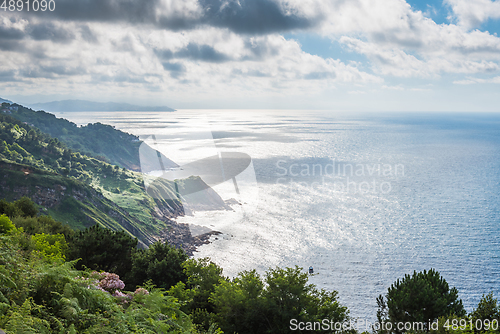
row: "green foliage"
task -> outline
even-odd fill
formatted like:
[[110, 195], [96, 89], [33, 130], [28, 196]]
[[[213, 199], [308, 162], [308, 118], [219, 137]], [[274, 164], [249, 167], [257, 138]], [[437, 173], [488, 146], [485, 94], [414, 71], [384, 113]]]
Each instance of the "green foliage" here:
[[65, 240], [64, 235], [58, 234], [52, 235], [43, 233], [41, 234], [36, 234], [31, 237], [32, 238], [33, 246], [35, 251], [35, 255], [40, 256], [45, 260], [52, 263], [63, 263], [66, 257], [65, 255], [68, 249], [68, 246]]
[[0, 214], [4, 214], [11, 218], [18, 217], [16, 216], [21, 216], [21, 212], [20, 209], [14, 204], [3, 199], [1, 200], [0, 201]]
[[222, 274], [222, 268], [218, 266], [207, 258], [189, 259], [183, 263], [184, 272], [187, 277], [186, 284], [179, 282], [169, 290], [169, 295], [173, 296], [181, 302], [183, 311], [192, 315], [193, 322], [202, 326], [206, 331], [215, 321], [215, 316], [213, 312], [215, 311], [215, 306], [210, 298], [216, 287], [223, 281], [228, 280]]
[[454, 315], [462, 318], [466, 313], [461, 300], [458, 299], [458, 292], [456, 288], [449, 288], [448, 283], [440, 275], [436, 270], [430, 269], [429, 271], [417, 272], [415, 270], [412, 276], [407, 274], [402, 280], [398, 279], [395, 283], [391, 285], [385, 298], [381, 294], [377, 299], [378, 308], [377, 317], [379, 322], [390, 322], [394, 323], [401, 322], [421, 322], [426, 324], [440, 317]]
[[0, 217], [0, 234], [8, 234], [12, 232], [16, 227], [15, 226], [9, 218], [9, 217], [4, 214], [3, 213]]
[[78, 270], [86, 267], [97, 270], [113, 272], [123, 277], [127, 276], [132, 268], [132, 252], [137, 246], [138, 240], [133, 238], [123, 231], [113, 231], [109, 229], [103, 228], [98, 225], [96, 225], [79, 232], [67, 239], [70, 245], [70, 252], [68, 256], [70, 260], [80, 259], [77, 266]]
[[149, 280], [154, 284], [160, 288], [167, 289], [176, 284], [177, 282], [186, 280], [182, 265], [188, 258], [184, 251], [168, 244], [159, 241], [149, 246], [147, 249], [137, 249], [132, 254], [132, 268], [128, 280], [132, 286], [142, 285]]
[[0, 214], [5, 214], [11, 218], [20, 217], [18, 216], [25, 217], [32, 217], [37, 216], [38, 210], [35, 204], [32, 200], [27, 197], [21, 197], [20, 199], [14, 202], [9, 202], [4, 199], [0, 200]]
[[[145, 191], [142, 174], [133, 172], [110, 165], [105, 161], [90, 157], [91, 153], [74, 152], [66, 146], [71, 144], [70, 133], [79, 132], [77, 143], [84, 146], [85, 141], [80, 135], [89, 136], [98, 150], [111, 145], [107, 151], [116, 158], [108, 160], [135, 169], [139, 169], [138, 150], [140, 143], [136, 141], [136, 137], [125, 134], [108, 126], [100, 124], [90, 126], [84, 130], [75, 126], [65, 126], [69, 137], [64, 138], [64, 143], [8, 115], [0, 114], [0, 168], [7, 176], [7, 186], [11, 191], [6, 191], [3, 197], [12, 198], [15, 188], [24, 187], [34, 194], [38, 192], [40, 187], [47, 187], [58, 192], [57, 186], [68, 188], [61, 202], [50, 208], [49, 213], [59, 220], [66, 222], [79, 229], [98, 223], [113, 229], [125, 229], [136, 236], [143, 242], [148, 243], [150, 234], [157, 234], [167, 226], [157, 218], [158, 209], [183, 213], [182, 203], [174, 197], [173, 183], [166, 180], [159, 182], [163, 190], [160, 197], [154, 199]], [[40, 115], [44, 120], [41, 129], [56, 129], [55, 124], [68, 122], [43, 112], [38, 113], [19, 107], [19, 112], [12, 114], [27, 123], [34, 124]], [[102, 193], [104, 197], [86, 201], [89, 208], [79, 204], [71, 203], [76, 188], [86, 188], [81, 184], [68, 182], [67, 178], [78, 180]], [[0, 213], [5, 213], [11, 217], [18, 216], [20, 212], [5, 212], [0, 202]], [[31, 216], [34, 211], [22, 215]], [[87, 197], [79, 197], [80, 202]]]
[[15, 305], [10, 309], [4, 321], [3, 328], [9, 333], [45, 333], [49, 334], [52, 333], [49, 322], [46, 320], [36, 317], [43, 307], [35, 304], [31, 298], [27, 298], [21, 306]]
[[[111, 126], [99, 123], [91, 124], [79, 127], [76, 124], [64, 119], [57, 118], [52, 114], [41, 111], [36, 112], [22, 106], [18, 106], [18, 110], [13, 112], [12, 116], [21, 121], [9, 129], [17, 138], [26, 137], [30, 141], [36, 141], [40, 135], [38, 129], [58, 140], [49, 142], [47, 149], [53, 151], [60, 149], [59, 145], [59, 140], [65, 142], [72, 150], [77, 150], [86, 154], [120, 166], [126, 167], [133, 170], [138, 170], [140, 165], [139, 158], [138, 149], [141, 143], [136, 136], [117, 130]], [[23, 122], [27, 122], [38, 128], [32, 132], [33, 128], [24, 126]], [[71, 151], [63, 147], [62, 152], [67, 156], [71, 155]]]
[[[500, 306], [497, 299], [493, 297], [493, 293], [491, 291], [488, 295], [483, 295], [477, 307], [470, 315], [473, 323], [476, 323], [478, 320], [483, 322], [487, 320], [491, 321], [495, 319], [500, 322]], [[475, 328], [475, 332], [484, 332], [485, 330], [484, 328], [478, 329]]]
[[73, 235], [74, 231], [67, 225], [55, 220], [50, 216], [28, 217], [27, 218], [18, 216], [12, 219], [15, 226], [19, 228], [22, 227], [25, 233], [31, 235], [44, 233], [51, 234], [63, 234], [67, 238]]
[[[101, 289], [99, 281], [103, 274], [74, 270], [74, 262], [48, 263], [23, 252], [13, 236], [0, 236], [0, 327], [10, 333], [167, 333], [195, 333], [194, 328], [189, 317], [181, 311], [179, 305], [174, 298], [166, 295], [162, 289], [157, 289], [150, 285], [144, 287], [150, 290], [139, 289], [134, 293], [126, 293], [116, 292], [111, 294]], [[35, 234], [34, 239], [41, 240], [45, 248], [45, 241], [52, 242], [49, 235], [39, 236]], [[60, 242], [62, 235], [52, 237]]]
[[33, 217], [37, 215], [38, 211], [38, 210], [35, 204], [32, 200], [27, 197], [23, 197], [18, 200], [14, 202], [17, 208], [18, 207], [19, 208], [23, 217]]
[[[257, 331], [264, 333], [288, 333], [290, 329], [290, 320], [295, 319], [299, 322], [320, 322], [324, 319], [342, 323], [349, 320], [347, 308], [338, 304], [336, 291], [329, 292], [325, 290], [319, 290], [313, 285], [308, 283], [308, 274], [301, 268], [296, 266], [295, 268], [278, 268], [267, 270], [264, 280], [265, 284], [259, 283], [260, 278], [254, 271], [241, 273], [232, 283], [243, 293], [244, 299], [237, 300], [236, 305], [244, 312], [240, 315], [246, 320], [241, 323], [233, 313], [232, 326], [240, 333], [252, 333]], [[222, 299], [216, 305], [228, 308], [222, 304], [230, 301]], [[213, 299], [217, 302], [218, 290], [214, 295]], [[220, 313], [218, 319], [224, 317], [224, 313]]]

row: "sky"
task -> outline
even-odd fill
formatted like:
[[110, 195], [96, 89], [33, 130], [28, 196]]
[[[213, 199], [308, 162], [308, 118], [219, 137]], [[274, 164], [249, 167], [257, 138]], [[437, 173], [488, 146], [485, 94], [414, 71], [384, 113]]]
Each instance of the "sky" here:
[[0, 97], [26, 104], [69, 99], [82, 99], [103, 102], [124, 102], [142, 105], [164, 105], [179, 109], [211, 109], [224, 108], [247, 109], [319, 109], [337, 111], [500, 111], [500, 93], [500, 0], [431, 0], [427, 1], [377, 0], [52, 0], [52, 11], [16, 10], [0, 9]]

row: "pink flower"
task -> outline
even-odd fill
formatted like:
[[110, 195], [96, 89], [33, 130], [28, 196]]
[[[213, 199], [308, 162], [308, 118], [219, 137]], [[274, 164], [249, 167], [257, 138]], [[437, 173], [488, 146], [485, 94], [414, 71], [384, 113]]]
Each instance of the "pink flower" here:
[[98, 285], [101, 288], [110, 292], [118, 289], [120, 290], [124, 288], [125, 286], [124, 282], [120, 280], [118, 275], [117, 274], [104, 272], [105, 273], [101, 273], [100, 277], [102, 277]]
[[134, 291], [134, 295], [139, 294], [147, 295], [149, 294], [148, 290], [147, 290], [143, 288], [138, 288]]

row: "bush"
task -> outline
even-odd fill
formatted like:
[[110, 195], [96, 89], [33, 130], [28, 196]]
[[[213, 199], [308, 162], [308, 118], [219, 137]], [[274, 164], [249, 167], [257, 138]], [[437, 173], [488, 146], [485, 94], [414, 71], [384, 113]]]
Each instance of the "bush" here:
[[9, 217], [4, 214], [3, 213], [0, 217], [0, 234], [8, 234], [14, 230], [15, 228], [15, 226], [9, 218]]
[[68, 238], [68, 242], [70, 246], [70, 251], [68, 255], [68, 260], [73, 260], [80, 259], [77, 264], [76, 269], [82, 269], [85, 267], [100, 271], [113, 272], [124, 278], [132, 270], [132, 252], [136, 247], [138, 242], [136, 238], [133, 238], [123, 231], [114, 231], [109, 229], [103, 228], [98, 225], [95, 225], [85, 230], [78, 232]]
[[18, 200], [14, 202], [17, 208], [19, 208], [23, 217], [34, 217], [38, 214], [38, 210], [35, 204], [32, 200], [27, 197], [23, 197]]
[[129, 276], [127, 274], [127, 279], [133, 287], [145, 284], [145, 282], [149, 280], [159, 288], [168, 289], [180, 281], [186, 281], [186, 276], [183, 272], [182, 264], [189, 258], [184, 251], [168, 244], [159, 241], [149, 246], [149, 249], [138, 249], [133, 252], [132, 257], [132, 269]]
[[23, 227], [24, 232], [30, 235], [45, 233], [50, 234], [63, 234], [67, 238], [73, 235], [74, 231], [67, 225], [62, 223], [55, 220], [51, 216], [28, 217], [23, 217], [19, 216], [11, 219], [17, 228]]
[[52, 263], [63, 263], [66, 257], [65, 255], [68, 249], [68, 246], [65, 240], [64, 235], [61, 234], [51, 235], [43, 233], [41, 234], [36, 234], [31, 237], [32, 239], [35, 255], [39, 255], [45, 260]]
[[0, 200], [0, 214], [5, 214], [11, 218], [20, 216], [25, 217], [32, 217], [37, 216], [38, 210], [35, 204], [32, 200], [27, 197], [23, 197], [18, 200], [14, 202], [8, 202], [4, 199]]

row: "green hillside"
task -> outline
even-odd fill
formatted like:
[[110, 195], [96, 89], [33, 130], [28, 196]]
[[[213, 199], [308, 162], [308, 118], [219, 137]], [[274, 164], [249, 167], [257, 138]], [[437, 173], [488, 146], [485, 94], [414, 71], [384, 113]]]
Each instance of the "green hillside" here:
[[[2, 192], [2, 198], [15, 199], [25, 195], [33, 199], [41, 208], [54, 217], [76, 228], [82, 228], [96, 223], [114, 229], [124, 229], [144, 243], [149, 245], [168, 225], [169, 219], [184, 215], [184, 206], [178, 197], [173, 182], [162, 179], [156, 180], [148, 189], [149, 195], [145, 188], [142, 174], [112, 165], [100, 160], [71, 150], [59, 140], [4, 113], [0, 115], [0, 165]], [[212, 191], [205, 201], [214, 208], [221, 209], [227, 208], [218, 195]], [[178, 182], [179, 190], [203, 181], [196, 176]], [[152, 198], [149, 194], [156, 194]]]
[[[99, 123], [90, 124], [79, 127], [75, 124], [65, 119], [55, 117], [55, 115], [41, 111], [35, 111], [17, 104], [2, 103], [1, 109], [5, 115], [7, 114], [38, 129], [47, 134], [65, 143], [68, 148], [109, 163], [115, 165], [136, 171], [140, 171], [139, 148], [142, 143], [138, 137], [118, 130], [111, 126]], [[176, 167], [177, 165], [166, 157], [162, 156], [163, 160], [167, 167]]]

